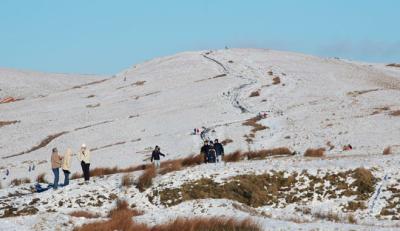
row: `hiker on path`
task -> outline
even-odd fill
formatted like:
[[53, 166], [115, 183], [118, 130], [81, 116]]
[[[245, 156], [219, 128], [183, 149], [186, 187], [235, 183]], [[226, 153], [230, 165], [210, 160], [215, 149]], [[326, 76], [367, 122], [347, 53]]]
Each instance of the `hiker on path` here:
[[203, 147], [202, 145], [200, 152], [202, 156], [203, 154], [204, 159], [204, 163], [207, 163], [208, 161], [208, 152], [210, 147], [208, 143], [208, 140], [205, 140], [204, 143]]
[[64, 173], [64, 186], [70, 185], [69, 184], [69, 179], [71, 163], [71, 158], [72, 152], [70, 148], [68, 148], [65, 155], [64, 156], [62, 165], [62, 169]]
[[89, 171], [90, 165], [90, 151], [85, 144], [82, 144], [79, 152], [78, 155], [79, 161], [80, 159], [82, 169], [85, 182], [88, 182], [90, 178], [90, 169]]
[[215, 139], [214, 148], [216, 152], [216, 161], [219, 162], [223, 160], [224, 154], [224, 149], [222, 144], [220, 143], [219, 143], [218, 139]]
[[55, 191], [58, 187], [59, 177], [59, 168], [61, 167], [62, 157], [59, 156], [57, 148], [53, 148], [51, 158], [51, 165], [54, 176], [53, 188]]
[[210, 143], [208, 153], [208, 163], [216, 163], [216, 151], [214, 145], [212, 141], [210, 141]]
[[160, 155], [164, 157], [166, 156], [164, 154], [160, 152], [160, 147], [156, 145], [154, 150], [153, 150], [151, 158], [151, 161], [152, 163], [154, 159], [154, 164], [157, 169], [160, 168]]

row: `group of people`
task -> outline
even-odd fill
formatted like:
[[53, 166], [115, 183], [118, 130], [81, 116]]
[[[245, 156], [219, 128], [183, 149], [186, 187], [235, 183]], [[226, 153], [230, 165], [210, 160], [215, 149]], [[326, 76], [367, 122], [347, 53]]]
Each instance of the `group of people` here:
[[[69, 183], [69, 177], [70, 173], [71, 165], [72, 152], [70, 148], [68, 148], [64, 156], [60, 155], [57, 148], [53, 148], [51, 158], [51, 166], [54, 176], [53, 189], [57, 189], [59, 181], [59, 169], [61, 168], [64, 174], [64, 186], [67, 186]], [[78, 158], [81, 164], [82, 169], [85, 182], [88, 182], [90, 177], [90, 151], [85, 144], [82, 144], [80, 149], [78, 153]]]
[[201, 148], [200, 153], [203, 155], [204, 159], [204, 163], [217, 163], [222, 161], [223, 160], [224, 152], [223, 144], [219, 143], [218, 139], [216, 139], [213, 141], [215, 142], [206, 140], [205, 139], [204, 144]]

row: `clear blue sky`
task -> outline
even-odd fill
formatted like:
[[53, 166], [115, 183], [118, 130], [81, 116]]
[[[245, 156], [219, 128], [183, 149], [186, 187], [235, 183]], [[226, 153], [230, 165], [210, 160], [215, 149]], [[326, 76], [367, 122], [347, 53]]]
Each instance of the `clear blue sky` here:
[[141, 0], [67, 0], [63, 1], [45, 0], [0, 0], [0, 67], [8, 67], [52, 72], [114, 74], [132, 65], [152, 58], [189, 50], [216, 49], [226, 47], [249, 47], [266, 48], [295, 51], [322, 56], [335, 56], [373, 62], [400, 62], [400, 0], [277, 0], [273, 1], [263, 0], [192, 0]]

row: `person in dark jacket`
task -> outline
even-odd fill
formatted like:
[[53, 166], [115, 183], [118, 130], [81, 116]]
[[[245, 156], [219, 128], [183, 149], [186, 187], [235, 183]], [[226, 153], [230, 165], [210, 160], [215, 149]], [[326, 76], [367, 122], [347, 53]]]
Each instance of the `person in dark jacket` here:
[[208, 163], [216, 163], [216, 151], [214, 147], [213, 142], [211, 141], [209, 146], [208, 155]]
[[215, 139], [214, 146], [214, 148], [216, 152], [216, 161], [219, 162], [223, 159], [224, 153], [224, 149], [222, 144], [220, 143], [219, 143], [218, 139]]
[[206, 141], [205, 139], [204, 144], [201, 148], [200, 153], [203, 155], [204, 159], [204, 163], [207, 163], [208, 161], [208, 152], [210, 147], [207, 140]]
[[160, 152], [160, 148], [159, 146], [155, 146], [155, 148], [153, 152], [152, 151], [151, 161], [152, 163], [154, 159], [154, 164], [156, 168], [160, 168], [160, 156], [166, 157], [165, 156], [164, 154]]

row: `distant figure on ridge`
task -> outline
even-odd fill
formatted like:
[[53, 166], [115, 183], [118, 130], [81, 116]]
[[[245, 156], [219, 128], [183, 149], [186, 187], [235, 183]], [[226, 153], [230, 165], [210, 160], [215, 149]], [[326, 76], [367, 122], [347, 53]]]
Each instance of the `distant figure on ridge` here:
[[57, 148], [53, 148], [52, 150], [51, 161], [51, 165], [54, 176], [53, 188], [55, 191], [58, 187], [59, 177], [59, 169], [61, 166], [62, 157], [59, 156]]
[[216, 152], [216, 161], [219, 162], [223, 160], [224, 153], [224, 149], [222, 144], [220, 143], [219, 143], [218, 139], [215, 139], [214, 144], [214, 148]]
[[154, 164], [157, 169], [160, 168], [160, 155], [164, 157], [166, 156], [164, 154], [160, 152], [160, 147], [156, 145], [154, 150], [153, 150], [151, 158], [151, 161], [152, 163], [154, 159]]
[[64, 156], [62, 165], [62, 169], [64, 173], [64, 186], [70, 185], [69, 184], [69, 179], [71, 163], [71, 158], [72, 152], [70, 148], [68, 148], [65, 155]]
[[90, 151], [86, 146], [85, 144], [82, 144], [81, 148], [78, 154], [78, 157], [81, 162], [81, 165], [84, 177], [85, 182], [88, 182], [90, 178]]

